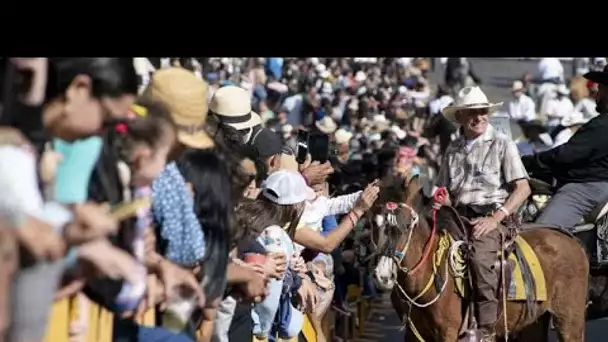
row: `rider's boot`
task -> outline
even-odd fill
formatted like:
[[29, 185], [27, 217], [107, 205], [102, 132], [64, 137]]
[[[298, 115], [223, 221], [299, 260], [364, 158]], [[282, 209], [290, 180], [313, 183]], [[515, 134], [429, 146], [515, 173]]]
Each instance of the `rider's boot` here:
[[483, 326], [479, 329], [480, 331], [482, 336], [480, 342], [496, 342], [496, 335], [494, 331], [493, 327]]

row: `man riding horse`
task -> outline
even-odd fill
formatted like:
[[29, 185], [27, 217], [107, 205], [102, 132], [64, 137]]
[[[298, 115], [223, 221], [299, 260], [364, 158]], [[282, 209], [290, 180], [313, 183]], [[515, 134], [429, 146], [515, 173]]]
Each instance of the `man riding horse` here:
[[553, 149], [530, 156], [524, 156], [522, 160], [527, 170], [533, 174], [551, 174], [556, 178], [559, 189], [545, 208], [536, 222], [564, 227], [570, 229], [580, 222], [582, 218], [587, 216], [597, 206], [608, 200], [608, 66], [602, 71], [588, 72], [584, 77], [599, 84], [599, 90], [596, 97], [597, 110], [600, 114], [581, 127], [568, 142]]
[[472, 225], [470, 237], [472, 247], [469, 255], [473, 279], [474, 301], [477, 320], [485, 341], [494, 341], [494, 325], [498, 318], [499, 308], [498, 293], [499, 277], [498, 270], [494, 266], [497, 259], [497, 252], [501, 250], [503, 227], [501, 223], [519, 208], [530, 194], [527, 173], [520, 158], [516, 145], [510, 138], [494, 129], [488, 122], [490, 114], [502, 105], [489, 102], [486, 96], [479, 87], [464, 87], [459, 93], [455, 104], [445, 108], [442, 112], [447, 119], [460, 126], [460, 136], [448, 146], [437, 179], [437, 187], [445, 187], [449, 193], [444, 200], [435, 203], [435, 208], [445, 205], [453, 206], [463, 216], [469, 219]]

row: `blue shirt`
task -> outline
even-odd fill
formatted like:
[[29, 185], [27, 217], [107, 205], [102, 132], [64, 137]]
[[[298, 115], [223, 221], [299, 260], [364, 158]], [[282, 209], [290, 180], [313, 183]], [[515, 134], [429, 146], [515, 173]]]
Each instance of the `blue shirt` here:
[[322, 221], [322, 229], [321, 233], [323, 236], [327, 236], [327, 235], [338, 227], [338, 224], [335, 215], [330, 215], [325, 217], [324, 217]]
[[186, 186], [186, 182], [174, 162], [168, 164], [152, 185], [152, 209], [155, 220], [160, 226], [160, 235], [166, 245], [164, 254], [169, 260], [186, 267], [192, 267], [202, 260], [205, 254], [205, 242], [203, 230], [194, 211], [194, 201]]
[[265, 64], [265, 69], [271, 73], [275, 78], [277, 81], [281, 81], [282, 74], [283, 58], [267, 58]]

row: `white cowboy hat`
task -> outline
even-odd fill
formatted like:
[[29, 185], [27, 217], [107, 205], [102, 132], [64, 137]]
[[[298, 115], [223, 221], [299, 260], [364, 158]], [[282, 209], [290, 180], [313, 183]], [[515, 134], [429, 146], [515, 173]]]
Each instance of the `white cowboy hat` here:
[[219, 88], [214, 94], [209, 105], [209, 110], [218, 116], [219, 120], [223, 123], [231, 126], [238, 130], [243, 130], [253, 127], [262, 123], [260, 116], [251, 110], [251, 97], [248, 91], [240, 87], [230, 85]]
[[587, 123], [589, 120], [585, 118], [583, 114], [579, 111], [574, 111], [568, 116], [567, 116], [561, 120], [561, 125], [565, 127], [570, 127], [576, 125], [581, 125]]
[[455, 114], [460, 110], [486, 108], [488, 108], [490, 114], [491, 113], [499, 109], [503, 104], [503, 102], [495, 103], [491, 103], [483, 91], [477, 86], [467, 87], [460, 90], [454, 104], [450, 106], [445, 107], [442, 112], [446, 119], [452, 122], [456, 122]]
[[335, 137], [335, 142], [340, 145], [349, 143], [353, 136], [353, 133], [350, 132], [342, 128], [341, 128], [336, 131], [334, 135]]
[[556, 87], [556, 91], [558, 94], [567, 95], [571, 92], [565, 84], [559, 84], [557, 88]]
[[373, 115], [373, 119], [371, 123], [373, 133], [374, 132], [382, 132], [386, 131], [389, 127], [390, 123], [389, 121], [384, 115], [380, 114]]
[[330, 116], [324, 116], [322, 119], [315, 122], [315, 126], [322, 132], [326, 134], [331, 134], [335, 132], [337, 128], [337, 125], [333, 119], [332, 120]]

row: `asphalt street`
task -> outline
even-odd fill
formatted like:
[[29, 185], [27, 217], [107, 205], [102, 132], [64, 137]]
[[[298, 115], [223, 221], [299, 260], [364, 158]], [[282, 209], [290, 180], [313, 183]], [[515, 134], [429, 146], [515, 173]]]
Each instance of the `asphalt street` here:
[[[481, 86], [491, 102], [509, 101], [511, 95], [510, 88], [513, 81], [521, 76], [526, 72], [536, 70], [537, 60], [528, 60], [480, 58], [471, 58], [474, 69], [483, 82]], [[400, 321], [394, 311], [387, 297], [372, 305], [372, 312], [366, 326], [366, 330], [355, 342], [396, 342], [403, 341], [403, 334]], [[586, 336], [585, 342], [602, 342], [608, 340], [608, 318], [587, 323]], [[443, 81], [443, 69], [438, 65], [437, 69], [431, 76], [432, 83], [436, 84]], [[571, 75], [572, 67], [570, 61], [562, 61], [567, 78]], [[550, 342], [558, 341], [553, 333]]]

